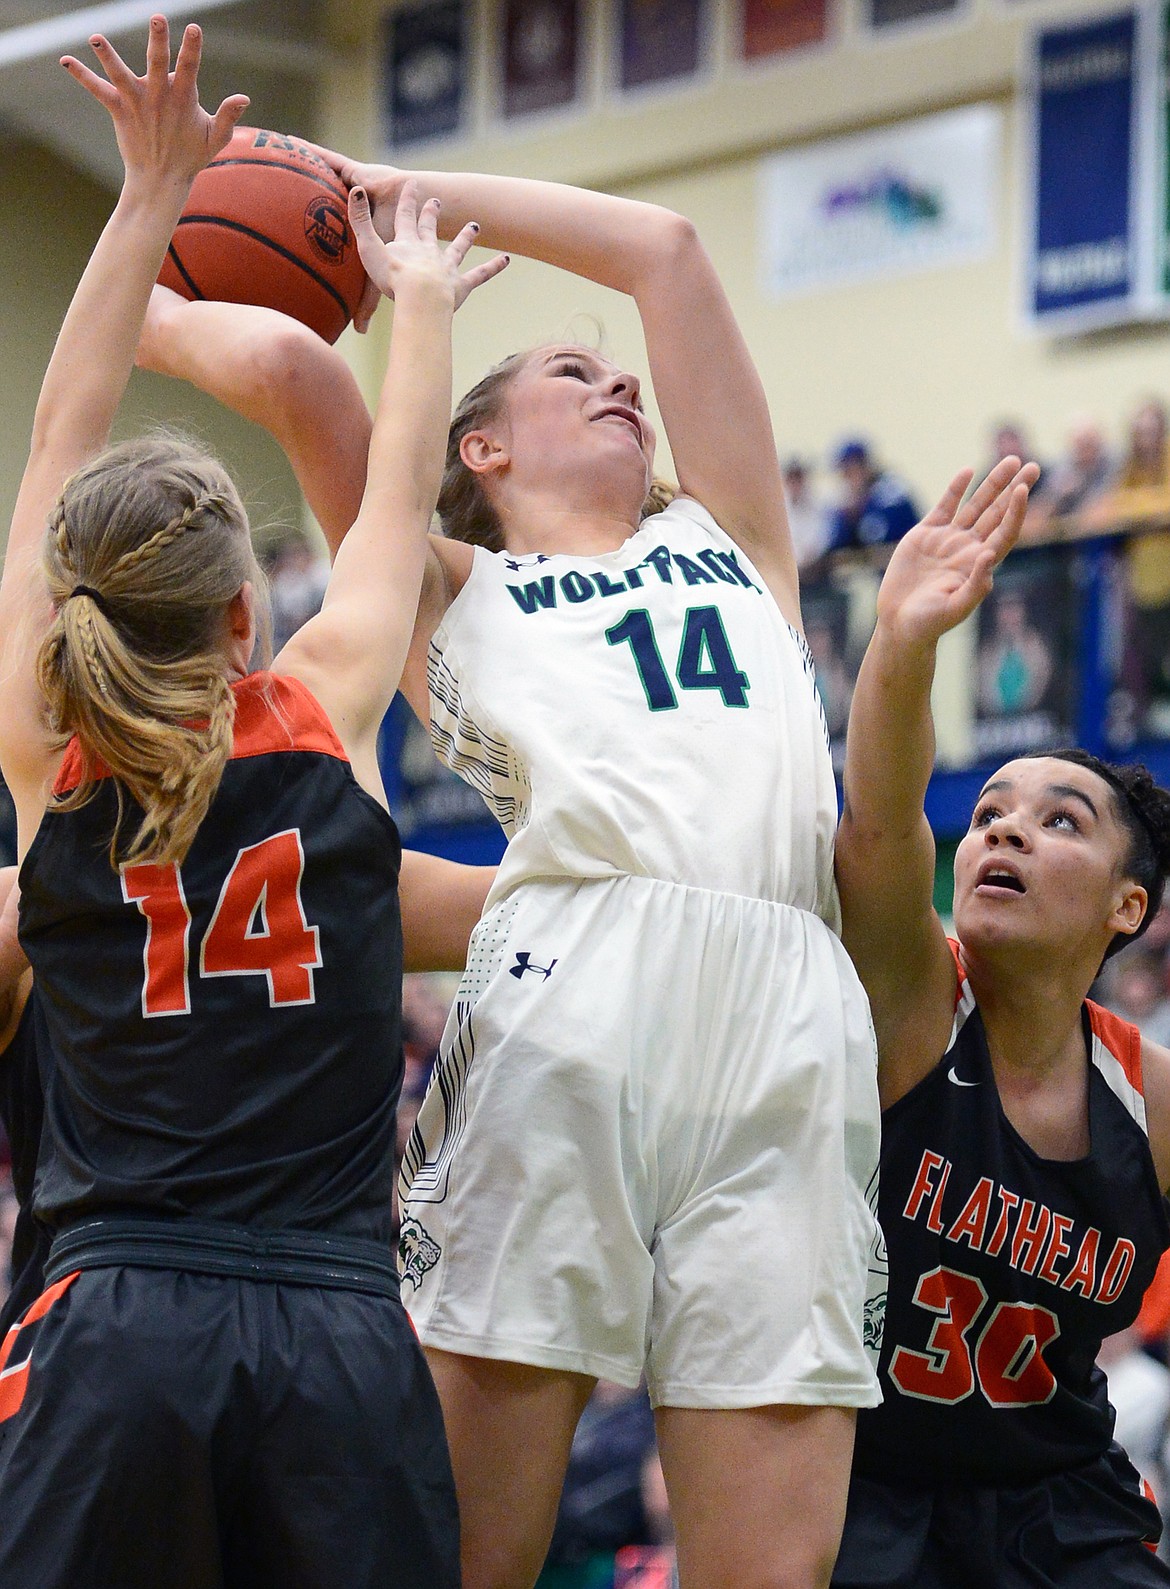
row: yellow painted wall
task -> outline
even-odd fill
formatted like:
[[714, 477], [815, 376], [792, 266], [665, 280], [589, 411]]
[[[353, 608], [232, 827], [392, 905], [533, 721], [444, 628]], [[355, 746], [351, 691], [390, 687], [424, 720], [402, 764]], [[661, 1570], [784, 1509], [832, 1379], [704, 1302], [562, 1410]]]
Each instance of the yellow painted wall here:
[[[1024, 28], [1035, 21], [1107, 14], [1107, 5], [972, 0], [958, 19], [911, 25], [874, 40], [863, 26], [859, 4], [837, 5], [835, 42], [748, 67], [734, 59], [738, 0], [719, 0], [710, 68], [703, 80], [625, 97], [606, 85], [612, 13], [607, 3], [591, 3], [588, 89], [578, 110], [503, 125], [492, 111], [499, 18], [494, 0], [478, 0], [475, 85], [468, 136], [404, 150], [410, 164], [502, 171], [575, 181], [668, 204], [693, 217], [715, 258], [765, 377], [781, 447], [821, 457], [844, 434], [867, 432], [923, 495], [936, 492], [955, 467], [983, 460], [989, 424], [1004, 415], [1023, 416], [1041, 456], [1053, 456], [1074, 410], [1100, 414], [1116, 437], [1136, 399], [1151, 389], [1170, 393], [1170, 329], [1158, 325], [1053, 342], [1021, 330], [1018, 315], [1020, 135], [1016, 89]], [[1006, 120], [996, 249], [991, 259], [773, 303], [762, 295], [757, 281], [756, 186], [759, 156], [796, 144], [976, 100], [998, 104]], [[563, 332], [577, 309], [601, 316], [611, 353], [644, 369], [635, 317], [615, 296], [520, 262], [469, 303], [457, 329], [456, 378], [462, 390], [492, 361], [516, 347]], [[369, 0], [333, 0], [333, 41], [346, 58], [324, 85], [322, 126], [327, 139], [354, 154], [382, 158], [377, 111], [380, 6]], [[387, 330], [385, 318], [366, 344], [346, 342], [372, 391]]]
[[[73, 288], [113, 203], [113, 196], [43, 151], [7, 141], [0, 162], [0, 356], [0, 390], [3, 394], [3, 424], [0, 428], [0, 544], [5, 536], [24, 463], [40, 381]], [[194, 433], [226, 461], [242, 491], [255, 527], [300, 523], [301, 507], [295, 481], [279, 449], [258, 431], [242, 424], [191, 388], [136, 371], [119, 421], [118, 434], [135, 433], [153, 422], [178, 425]]]

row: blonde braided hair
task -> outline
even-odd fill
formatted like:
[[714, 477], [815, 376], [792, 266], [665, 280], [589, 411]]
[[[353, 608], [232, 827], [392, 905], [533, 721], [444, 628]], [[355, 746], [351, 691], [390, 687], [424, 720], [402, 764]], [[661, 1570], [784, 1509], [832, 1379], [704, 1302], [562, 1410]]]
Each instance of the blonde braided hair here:
[[[265, 583], [252, 551], [245, 512], [223, 467], [191, 444], [170, 436], [155, 436], [109, 448], [67, 482], [45, 538], [44, 570], [56, 612], [38, 656], [38, 674], [52, 728], [63, 741], [76, 734], [84, 771], [78, 787], [58, 800], [56, 809], [75, 810], [93, 798], [103, 766], [114, 780], [119, 808], [108, 851], [113, 866], [145, 861], [161, 864], [184, 859], [217, 788], [232, 747], [235, 701], [227, 676], [224, 648], [227, 607], [246, 581], [254, 582], [266, 635]], [[125, 843], [121, 834], [128, 796], [141, 811], [137, 828]]]

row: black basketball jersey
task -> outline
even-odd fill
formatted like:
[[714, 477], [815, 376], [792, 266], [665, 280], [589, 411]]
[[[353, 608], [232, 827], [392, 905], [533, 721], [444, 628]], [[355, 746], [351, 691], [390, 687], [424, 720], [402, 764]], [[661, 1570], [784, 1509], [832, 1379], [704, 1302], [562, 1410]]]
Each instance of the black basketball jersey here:
[[883, 1115], [879, 1212], [889, 1256], [889, 1292], [879, 1372], [884, 1404], [859, 1413], [855, 1465], [863, 1476], [926, 1485], [957, 1482], [1001, 1486], [1027, 1484], [1098, 1457], [1110, 1444], [1113, 1422], [1104, 1376], [1094, 1363], [1103, 1338], [1132, 1324], [1170, 1235], [1170, 1225], [1146, 1138], [1139, 1031], [1090, 1002], [1083, 1009], [1089, 1072], [1090, 1153], [1073, 1163], [1043, 1159], [1015, 1131], [1001, 1108], [982, 1020], [962, 972], [951, 1044], [937, 1067]]
[[0, 1312], [0, 1341], [13, 1321], [35, 1300], [43, 1288], [43, 1272], [49, 1245], [49, 1232], [32, 1217], [32, 1192], [42, 1132], [43, 1108], [42, 1086], [38, 1068], [38, 1023], [44, 1029], [36, 1006], [35, 986], [27, 999], [16, 1031], [0, 1056], [0, 1113], [12, 1152], [12, 1177], [18, 1208], [11, 1255], [11, 1290]]
[[[20, 939], [33, 966], [46, 1032], [45, 1121], [53, 1152], [42, 1155], [33, 1202], [37, 1215], [56, 1230], [94, 1213], [192, 1216], [265, 1228], [324, 1230], [389, 1242], [395, 1109], [401, 1078], [401, 935], [397, 894], [400, 842], [390, 815], [357, 784], [337, 736], [310, 692], [294, 680], [258, 673], [237, 684], [234, 748], [213, 801], [182, 866], [141, 864], [112, 869], [107, 851], [117, 809], [116, 785], [104, 776], [94, 799], [77, 811], [48, 810], [21, 871]], [[75, 743], [66, 752], [56, 791], [77, 785], [81, 756]]]

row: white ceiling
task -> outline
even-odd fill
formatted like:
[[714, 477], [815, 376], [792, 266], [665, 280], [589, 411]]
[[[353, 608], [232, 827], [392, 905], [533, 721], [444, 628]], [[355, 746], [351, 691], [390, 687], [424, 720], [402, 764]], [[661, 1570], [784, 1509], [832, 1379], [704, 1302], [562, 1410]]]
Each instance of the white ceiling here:
[[316, 111], [314, 84], [322, 59], [317, 0], [176, 0], [160, 6], [157, 0], [118, 0], [83, 7], [44, 0], [0, 0], [0, 142], [29, 141], [42, 145], [104, 184], [117, 187], [122, 171], [109, 121], [101, 107], [71, 80], [58, 64], [63, 52], [93, 63], [86, 40], [95, 31], [105, 32], [136, 70], [142, 70], [146, 19], [156, 9], [164, 9], [175, 33], [182, 22], [198, 18], [204, 25], [204, 58], [200, 96], [209, 107], [229, 92], [246, 92], [253, 102], [246, 116], [250, 123], [312, 136]]

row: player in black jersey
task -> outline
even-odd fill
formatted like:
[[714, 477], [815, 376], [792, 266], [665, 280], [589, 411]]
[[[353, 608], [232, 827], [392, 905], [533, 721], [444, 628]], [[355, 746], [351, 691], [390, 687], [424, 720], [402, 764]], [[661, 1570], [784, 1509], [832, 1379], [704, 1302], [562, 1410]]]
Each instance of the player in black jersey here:
[[884, 1405], [860, 1414], [846, 1528], [833, 1582], [840, 1589], [1093, 1589], [1170, 1583], [1170, 1572], [1152, 1554], [1161, 1523], [1126, 1456], [1112, 1441], [1113, 1415], [1096, 1358], [1103, 1337], [1129, 1326], [1170, 1237], [1163, 1191], [1170, 1183], [1170, 1055], [1085, 997], [1105, 955], [1139, 935], [1159, 905], [1170, 857], [1170, 798], [1142, 768], [1115, 768], [1076, 750], [1016, 759], [987, 781], [955, 860], [955, 941], [949, 941], [932, 906], [935, 848], [922, 806], [934, 754], [930, 696], [937, 642], [987, 595], [995, 566], [1016, 539], [1028, 495], [1026, 478], [1003, 516], [993, 498], [1017, 461], [1007, 460], [957, 513], [969, 476], [959, 476], [937, 510], [897, 546], [880, 589], [877, 624], [852, 704], [837, 864], [846, 940], [870, 996], [879, 1046], [883, 1128], [879, 1208], [890, 1268], [880, 1368]]
[[165, 438], [102, 450], [128, 375], [150, 291], [194, 175], [225, 143], [246, 102], [235, 97], [211, 118], [197, 104], [200, 30], [188, 27], [172, 74], [166, 20], [152, 18], [143, 79], [96, 37], [104, 78], [67, 58], [68, 70], [111, 111], [127, 173], [122, 194], [79, 285], [45, 377], [0, 586], [4, 686], [0, 762], [16, 803], [21, 870], [20, 934], [35, 976], [48, 1151], [39, 1165], [33, 1209], [54, 1232], [44, 1290], [0, 1348], [0, 1582], [111, 1589], [271, 1584], [445, 1586], [459, 1581], [453, 1486], [434, 1389], [402, 1309], [388, 1246], [395, 1100], [400, 1079], [398, 841], [377, 776], [376, 731], [402, 672], [442, 463], [450, 400], [450, 319], [456, 304], [501, 262], [458, 274], [474, 228], [445, 250], [436, 242], [435, 206], [405, 195], [393, 245], [378, 243], [361, 197], [350, 210], [368, 272], [396, 301], [395, 329], [362, 510], [335, 567], [324, 606], [264, 673], [250, 672], [258, 625], [257, 572], [239, 496], [214, 460]]
[[[34, 1178], [42, 1139], [43, 1093], [38, 1067], [38, 1023], [31, 969], [17, 939], [17, 867], [0, 868], [0, 1116], [12, 1155], [12, 1180], [18, 1210], [11, 1257], [11, 1287], [0, 1309], [0, 1344], [44, 1288], [44, 1274], [52, 1234], [32, 1213]], [[462, 970], [471, 932], [478, 920], [495, 868], [460, 865], [429, 854], [404, 850], [398, 888], [402, 919], [404, 971]]]
[[18, 1208], [11, 1255], [11, 1287], [0, 1309], [0, 1339], [43, 1289], [43, 1271], [49, 1248], [49, 1233], [32, 1218], [31, 1194], [41, 1134], [43, 1099], [37, 1064], [34, 1003], [31, 998], [32, 974], [17, 938], [17, 867], [0, 868], [0, 1116], [12, 1155], [12, 1180]]

